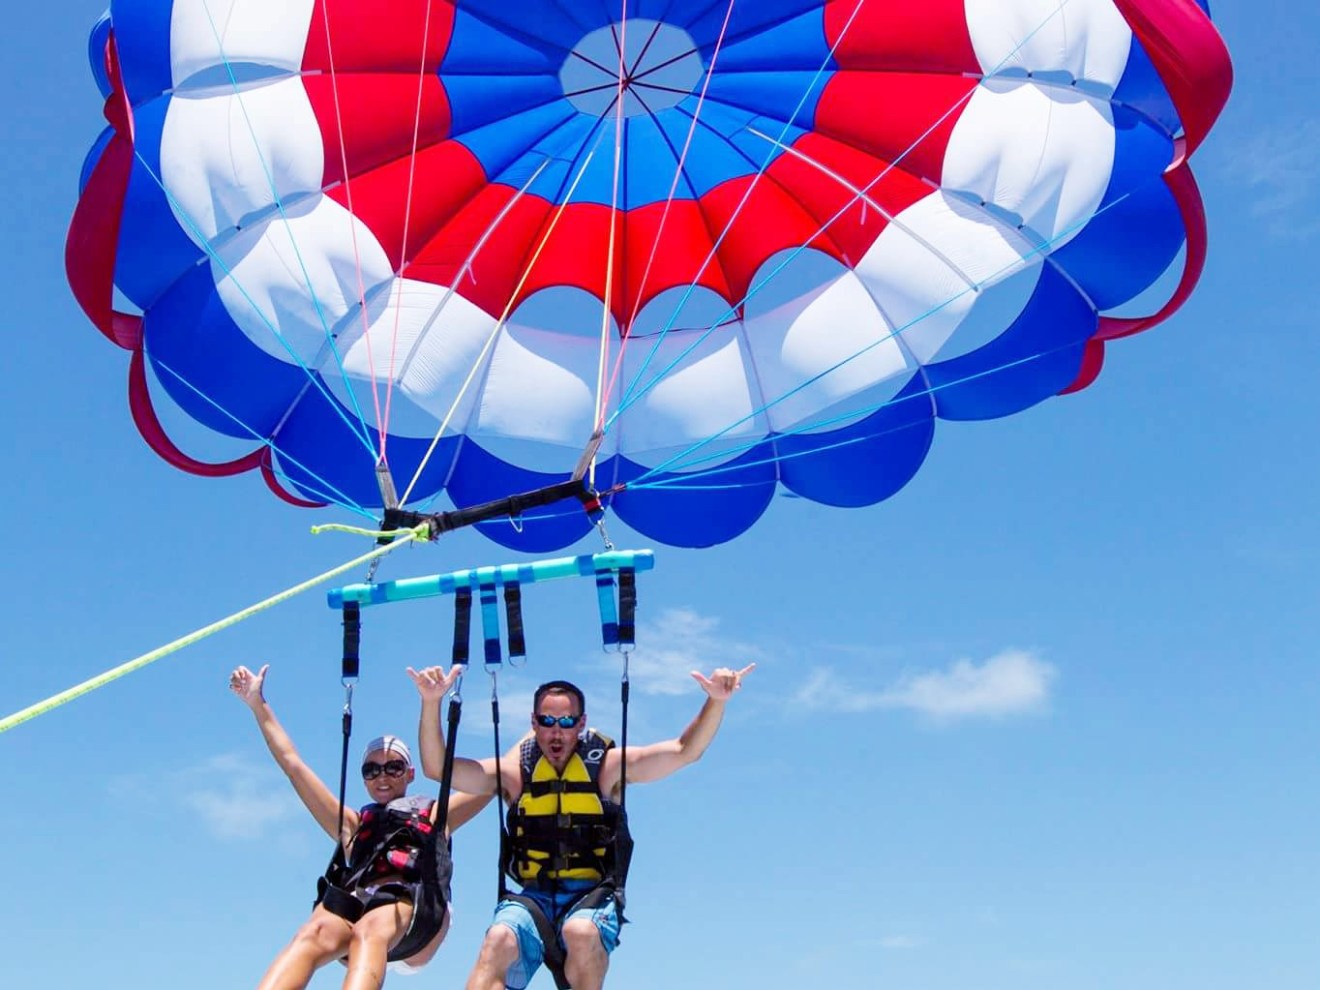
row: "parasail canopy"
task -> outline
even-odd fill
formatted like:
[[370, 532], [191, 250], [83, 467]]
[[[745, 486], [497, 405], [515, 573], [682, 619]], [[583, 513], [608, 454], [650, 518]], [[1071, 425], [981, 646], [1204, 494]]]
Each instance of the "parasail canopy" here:
[[[1186, 163], [1226, 100], [1232, 70], [1204, 6], [1191, 0], [577, 0], [537, 3], [423, 0], [115, 0], [90, 41], [110, 125], [90, 152], [66, 253], [71, 284], [95, 323], [134, 355], [130, 377], [134, 418], [151, 444], [177, 467], [213, 475], [257, 468], [286, 499], [370, 510], [382, 505], [376, 466], [386, 463], [408, 505], [471, 505], [566, 479], [592, 434], [603, 433], [590, 479], [625, 523], [661, 542], [697, 547], [729, 540], [753, 525], [778, 490], [838, 506], [873, 505], [913, 478], [932, 443], [935, 421], [1002, 418], [1095, 378], [1107, 340], [1145, 328], [1174, 311], [1194, 286], [1204, 253], [1204, 214]], [[251, 442], [253, 453], [226, 464], [203, 464], [174, 445], [153, 410], [165, 398], [211, 431]], [[591, 525], [581, 510], [548, 508], [486, 531], [501, 543], [538, 552], [571, 544]], [[1169, 304], [1146, 320], [1107, 316], [1154, 285], [1185, 247], [1185, 273]]]

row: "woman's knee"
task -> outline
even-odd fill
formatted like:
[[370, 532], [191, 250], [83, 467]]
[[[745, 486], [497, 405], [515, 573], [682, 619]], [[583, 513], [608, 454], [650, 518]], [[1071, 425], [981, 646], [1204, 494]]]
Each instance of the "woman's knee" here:
[[332, 954], [342, 950], [347, 946], [352, 932], [347, 925], [337, 918], [330, 918], [318, 915], [305, 922], [294, 936], [294, 943], [314, 951], [319, 955]]

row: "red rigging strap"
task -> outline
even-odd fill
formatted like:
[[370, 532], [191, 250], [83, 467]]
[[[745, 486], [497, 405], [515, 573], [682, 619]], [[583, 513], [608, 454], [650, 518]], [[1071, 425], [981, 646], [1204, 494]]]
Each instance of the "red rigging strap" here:
[[130, 365], [129, 386], [129, 401], [134, 422], [142, 436], [155, 452], [172, 466], [201, 476], [218, 477], [234, 475], [259, 467], [265, 447], [260, 447], [238, 459], [221, 463], [207, 463], [195, 459], [178, 448], [168, 436], [155, 411], [147, 384], [144, 354], [140, 346], [134, 349]]
[[1226, 45], [1207, 15], [1194, 0], [1115, 0], [1115, 4], [1142, 43], [1170, 94], [1183, 124], [1186, 140], [1183, 157], [1191, 155], [1202, 142], [1224, 107], [1232, 87], [1233, 71]]
[[1227, 48], [1215, 27], [1194, 0], [1114, 0], [1150, 56], [1175, 105], [1184, 128], [1184, 136], [1176, 142], [1176, 157], [1164, 177], [1179, 209], [1186, 232], [1186, 252], [1183, 274], [1173, 294], [1161, 309], [1150, 316], [1131, 318], [1101, 317], [1096, 334], [1088, 344], [1076, 380], [1059, 394], [1075, 393], [1089, 386], [1100, 373], [1104, 359], [1104, 342], [1135, 334], [1167, 320], [1187, 302], [1203, 272], [1207, 254], [1208, 234], [1203, 201], [1187, 160], [1203, 140], [1223, 109], [1232, 86], [1233, 72]]
[[114, 132], [87, 181], [71, 221], [65, 248], [66, 275], [76, 300], [94, 325], [113, 343], [132, 352], [129, 375], [129, 401], [132, 418], [145, 441], [159, 456], [174, 467], [198, 475], [211, 477], [228, 476], [259, 468], [266, 483], [282, 499], [298, 507], [322, 507], [325, 503], [300, 499], [282, 486], [273, 471], [270, 448], [264, 445], [235, 460], [221, 463], [202, 462], [184, 453], [169, 438], [154, 409], [147, 383], [141, 317], [113, 309], [113, 286], [123, 208], [134, 159], [134, 129], [132, 109], [123, 84], [116, 41], [112, 29], [105, 45], [105, 67], [112, 90], [105, 103], [104, 115]]
[[1178, 311], [1191, 295], [1203, 272], [1207, 254], [1208, 234], [1204, 204], [1198, 187], [1185, 158], [1178, 166], [1165, 174], [1164, 179], [1174, 197], [1186, 230], [1186, 253], [1182, 277], [1171, 298], [1158, 312], [1148, 317], [1130, 318], [1102, 317], [1095, 339], [1101, 341], [1132, 335], [1164, 321]]
[[305, 499], [294, 494], [281, 483], [274, 470], [272, 460], [272, 447], [266, 446], [261, 449], [261, 458], [260, 469], [262, 477], [269, 489], [282, 500], [291, 505], [301, 508], [317, 509], [327, 507], [328, 502]]
[[1173, 316], [1188, 300], [1202, 275], [1207, 255], [1208, 233], [1203, 201], [1187, 162], [1184, 158], [1177, 167], [1165, 174], [1164, 178], [1174, 197], [1183, 220], [1186, 232], [1186, 252], [1182, 276], [1173, 294], [1159, 311], [1146, 317], [1100, 317], [1096, 333], [1087, 345], [1081, 368], [1075, 381], [1059, 394], [1071, 394], [1088, 387], [1100, 373], [1104, 359], [1105, 342], [1132, 335], [1155, 326]]
[[196, 475], [207, 477], [226, 477], [259, 468], [269, 488], [283, 500], [297, 507], [321, 508], [325, 503], [302, 499], [288, 491], [279, 481], [274, 472], [270, 448], [264, 444], [243, 456], [227, 462], [214, 463], [201, 461], [183, 452], [168, 436], [155, 411], [147, 382], [144, 354], [140, 344], [133, 349], [129, 378], [129, 403], [133, 420], [143, 438], [156, 454], [172, 466]]
[[82, 193], [71, 221], [65, 248], [66, 274], [76, 300], [97, 328], [119, 346], [132, 350], [140, 344], [141, 318], [115, 311], [113, 307], [113, 283], [121, 218], [134, 156], [132, 109], [123, 86], [115, 38], [112, 30], [106, 43], [105, 60], [112, 91], [105, 104], [104, 115], [114, 130], [114, 135], [102, 153]]

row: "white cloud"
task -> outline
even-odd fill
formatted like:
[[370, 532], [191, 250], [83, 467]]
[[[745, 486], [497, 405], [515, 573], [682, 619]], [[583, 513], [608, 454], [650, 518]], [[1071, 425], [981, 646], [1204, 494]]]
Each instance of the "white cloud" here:
[[1289, 121], [1287, 127], [1263, 131], [1240, 142], [1227, 152], [1229, 177], [1243, 190], [1249, 200], [1251, 213], [1259, 219], [1272, 234], [1283, 237], [1307, 237], [1320, 232], [1320, 225], [1314, 218], [1320, 203], [1315, 190], [1314, 176], [1320, 172], [1320, 120]]
[[689, 693], [696, 687], [689, 672], [696, 670], [707, 673], [720, 666], [739, 668], [758, 658], [761, 653], [756, 647], [718, 636], [718, 618], [701, 615], [689, 608], [671, 608], [661, 611], [655, 620], [641, 623], [638, 635], [639, 646], [630, 659], [629, 675], [634, 688], [643, 693], [657, 695], [680, 695]]
[[918, 948], [925, 944], [924, 940], [913, 936], [895, 934], [880, 937], [879, 944], [881, 948], [889, 950], [906, 950]]
[[217, 838], [229, 840], [252, 840], [267, 837], [277, 825], [306, 814], [281, 771], [265, 764], [255, 764], [234, 754], [224, 754], [174, 774], [173, 790], [184, 805], [197, 815], [198, 819]]
[[1058, 673], [1053, 666], [1026, 651], [1006, 650], [979, 664], [962, 658], [943, 670], [905, 674], [889, 687], [878, 691], [867, 691], [846, 683], [832, 670], [818, 670], [798, 694], [798, 700], [809, 707], [847, 713], [858, 713], [884, 709], [907, 709], [943, 721], [974, 717], [1001, 717], [1042, 711], [1047, 707], [1050, 686]]

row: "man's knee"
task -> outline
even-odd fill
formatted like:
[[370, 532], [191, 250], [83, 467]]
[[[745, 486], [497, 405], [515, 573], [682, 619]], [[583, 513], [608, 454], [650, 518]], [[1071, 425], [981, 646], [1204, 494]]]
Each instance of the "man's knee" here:
[[587, 954], [603, 953], [603, 948], [598, 928], [591, 920], [584, 918], [570, 918], [563, 923], [561, 931], [563, 941], [569, 956]]
[[480, 957], [482, 961], [506, 968], [519, 956], [519, 944], [517, 934], [505, 924], [492, 924], [486, 933], [480, 951]]

